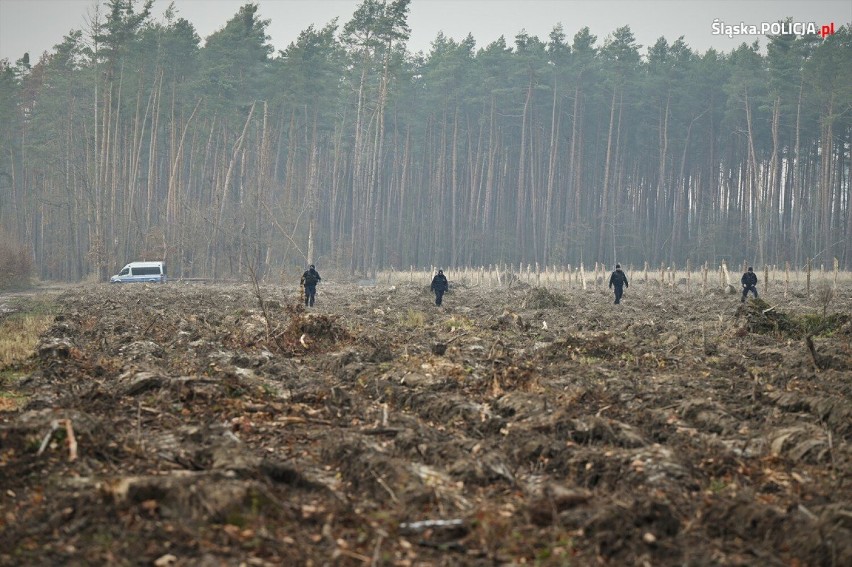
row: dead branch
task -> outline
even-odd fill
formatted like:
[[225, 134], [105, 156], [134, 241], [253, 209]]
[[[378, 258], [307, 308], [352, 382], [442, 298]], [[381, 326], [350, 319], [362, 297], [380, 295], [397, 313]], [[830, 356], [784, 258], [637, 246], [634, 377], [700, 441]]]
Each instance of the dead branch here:
[[66, 442], [68, 446], [69, 450], [69, 461], [74, 462], [77, 458], [77, 442], [74, 433], [71, 420], [69, 419], [64, 419], [67, 437]]
[[47, 446], [51, 438], [53, 433], [59, 426], [58, 420], [54, 420], [51, 424], [51, 428], [45, 436], [42, 441], [40, 445], [39, 449], [36, 454], [39, 456], [43, 453]]
[[276, 216], [272, 212], [267, 204], [262, 204], [273, 224], [298, 252], [307, 263], [309, 260], [306, 254], [302, 251], [298, 244], [293, 237], [298, 227], [299, 222], [303, 214], [308, 208], [307, 206], [303, 206], [298, 215], [294, 225], [292, 234], [288, 234], [284, 228], [279, 222]]
[[388, 485], [384, 480], [373, 471], [370, 472], [374, 477], [378, 483], [390, 496], [393, 501], [398, 504], [399, 501], [393, 490]]
[[263, 298], [259, 285], [256, 268], [251, 262], [246, 261], [246, 265], [253, 285], [253, 291], [264, 319], [266, 326], [266, 340], [268, 344], [272, 333], [272, 321], [267, 309], [267, 305]]
[[54, 432], [64, 425], [66, 432], [66, 441], [69, 451], [69, 461], [73, 462], [77, 459], [78, 453], [78, 445], [74, 433], [72, 423], [70, 419], [54, 420], [51, 423], [51, 428], [42, 440], [39, 449], [36, 454], [41, 455], [47, 447]]

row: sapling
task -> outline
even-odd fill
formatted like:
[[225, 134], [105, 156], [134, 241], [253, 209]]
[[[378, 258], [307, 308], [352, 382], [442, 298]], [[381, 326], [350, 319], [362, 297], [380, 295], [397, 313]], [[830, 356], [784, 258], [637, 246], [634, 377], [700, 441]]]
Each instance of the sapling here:
[[828, 306], [834, 298], [834, 288], [828, 284], [824, 284], [818, 289], [816, 294], [816, 298], [819, 304], [822, 305], [823, 313], [823, 319], [825, 319], [827, 315], [827, 310]]

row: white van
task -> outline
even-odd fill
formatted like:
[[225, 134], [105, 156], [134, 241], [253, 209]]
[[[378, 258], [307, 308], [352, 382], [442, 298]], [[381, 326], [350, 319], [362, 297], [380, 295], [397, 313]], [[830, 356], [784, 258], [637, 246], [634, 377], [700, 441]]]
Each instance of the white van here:
[[120, 272], [110, 278], [110, 283], [125, 283], [138, 282], [165, 283], [167, 278], [166, 273], [165, 263], [161, 261], [151, 261], [149, 262], [132, 262], [123, 267]]

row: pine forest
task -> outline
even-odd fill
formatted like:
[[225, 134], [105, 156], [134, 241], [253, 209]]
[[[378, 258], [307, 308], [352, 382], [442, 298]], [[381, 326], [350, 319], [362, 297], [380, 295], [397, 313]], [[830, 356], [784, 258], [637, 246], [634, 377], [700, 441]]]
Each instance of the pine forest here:
[[749, 261], [757, 266], [839, 261], [841, 269], [852, 270], [852, 183], [852, 30], [847, 22], [827, 36], [776, 35], [726, 52], [692, 50], [686, 38], [660, 38], [651, 46], [640, 46], [627, 25], [602, 38], [586, 26], [574, 31], [555, 23], [548, 38], [520, 34], [480, 46], [471, 35], [460, 41], [438, 34], [427, 53], [408, 49], [410, 0], [363, 0], [349, 21], [308, 27], [285, 49], [274, 52], [257, 4], [247, 3], [207, 39], [171, 8], [159, 22], [152, 17], [153, 0], [105, 0], [93, 14], [88, 29], [72, 30], [42, 57], [0, 61], [0, 238], [29, 252], [38, 278], [53, 280], [105, 279], [129, 260], [166, 260], [171, 277], [232, 278], [254, 269], [264, 277], [301, 270], [309, 262], [358, 277], [393, 268], [535, 263], [546, 266], [586, 263], [687, 264]]

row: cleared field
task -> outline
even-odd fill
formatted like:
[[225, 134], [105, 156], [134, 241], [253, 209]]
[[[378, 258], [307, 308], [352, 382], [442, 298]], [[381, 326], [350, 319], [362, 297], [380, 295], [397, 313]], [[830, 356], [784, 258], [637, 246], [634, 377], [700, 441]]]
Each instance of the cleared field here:
[[852, 340], [852, 285], [815, 286], [808, 297], [801, 282], [786, 287], [759, 284], [761, 299], [742, 303], [715, 282], [666, 285], [634, 273], [621, 306], [596, 278], [574, 286], [530, 286], [522, 276], [490, 284], [447, 271], [453, 283], [441, 309], [434, 306], [426, 275], [378, 276], [372, 284], [320, 283], [316, 308], [306, 312], [294, 287], [197, 284], [94, 286], [69, 290], [57, 299], [58, 311], [25, 375], [2, 386], [23, 402], [0, 413], [0, 559], [1, 564], [232, 565], [498, 565], [845, 565], [852, 564]]

